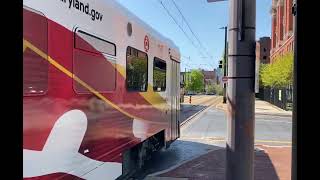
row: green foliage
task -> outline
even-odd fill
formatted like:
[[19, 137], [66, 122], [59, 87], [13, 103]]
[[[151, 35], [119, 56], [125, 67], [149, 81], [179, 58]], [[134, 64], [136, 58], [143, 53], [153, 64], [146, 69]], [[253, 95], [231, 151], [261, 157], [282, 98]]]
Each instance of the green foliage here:
[[213, 87], [214, 91], [216, 95], [223, 95], [223, 89], [222, 85], [216, 84], [214, 84]]
[[271, 64], [261, 65], [259, 74], [261, 82], [264, 87], [285, 87], [289, 85], [292, 85], [293, 79], [293, 53], [288, 53], [275, 59], [275, 62]]
[[[223, 67], [228, 65], [227, 60], [228, 62], [228, 58], [229, 57], [225, 56], [225, 49], [224, 49], [222, 57], [222, 72], [224, 75], [224, 70], [226, 69]], [[227, 44], [227, 50], [228, 48], [228, 42]]]
[[215, 93], [214, 85], [208, 84], [207, 87], [207, 91], [206, 89], [207, 93]]
[[127, 70], [127, 75], [128, 86], [133, 88], [136, 90], [140, 90], [144, 91], [146, 87], [147, 77], [147, 60], [142, 58], [136, 57], [131, 57], [130, 61], [132, 62], [128, 63]]
[[206, 88], [207, 93], [213, 93], [217, 95], [222, 95], [223, 93], [223, 89], [222, 85], [219, 85], [215, 83], [213, 84], [211, 84], [207, 85], [207, 90]]
[[188, 76], [190, 76], [190, 79], [189, 77], [186, 83], [186, 90], [188, 91], [199, 92], [203, 90], [204, 83], [203, 81], [204, 77], [203, 73], [199, 70], [192, 70], [190, 74], [189, 72]]
[[162, 70], [158, 68], [154, 68], [153, 76], [154, 78], [154, 87], [161, 88], [163, 91], [166, 86], [166, 71], [164, 70]]

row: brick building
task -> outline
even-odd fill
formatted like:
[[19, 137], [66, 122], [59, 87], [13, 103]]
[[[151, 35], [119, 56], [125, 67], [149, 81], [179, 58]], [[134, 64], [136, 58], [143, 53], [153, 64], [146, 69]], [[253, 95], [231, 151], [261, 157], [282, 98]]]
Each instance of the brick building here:
[[272, 63], [277, 56], [280, 55], [293, 51], [293, 45], [294, 41], [293, 36], [293, 19], [292, 10], [293, 0], [272, 0], [272, 6], [271, 10], [272, 20], [272, 26], [271, 47], [270, 55], [271, 63]]
[[270, 37], [261, 37], [256, 43], [256, 61], [258, 61], [263, 64], [269, 64], [270, 62], [270, 55], [271, 41]]
[[202, 72], [204, 76], [204, 84], [209, 85], [207, 84], [211, 84], [211, 85], [215, 83], [216, 83], [216, 70], [212, 71], [210, 71], [202, 70]]
[[210, 71], [202, 70], [202, 72], [204, 76], [204, 91], [207, 92], [208, 92], [208, 87], [213, 85], [215, 84], [219, 84], [217, 73], [217, 71], [215, 68], [214, 71]]

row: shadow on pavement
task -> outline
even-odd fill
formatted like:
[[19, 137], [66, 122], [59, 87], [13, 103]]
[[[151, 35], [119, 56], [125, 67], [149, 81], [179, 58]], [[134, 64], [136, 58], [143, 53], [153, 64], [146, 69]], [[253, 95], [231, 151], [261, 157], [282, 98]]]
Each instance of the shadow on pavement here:
[[[225, 148], [217, 146], [196, 142], [178, 140], [172, 144], [170, 148], [165, 151], [157, 152], [147, 164], [146, 168], [144, 171], [144, 177], [149, 174], [162, 171], [170, 168], [171, 170], [163, 172], [155, 176], [164, 177], [187, 178], [191, 180], [225, 180], [225, 167], [226, 153]], [[268, 154], [263, 151], [255, 151], [254, 173], [255, 175], [254, 180], [279, 180], [276, 170]]]

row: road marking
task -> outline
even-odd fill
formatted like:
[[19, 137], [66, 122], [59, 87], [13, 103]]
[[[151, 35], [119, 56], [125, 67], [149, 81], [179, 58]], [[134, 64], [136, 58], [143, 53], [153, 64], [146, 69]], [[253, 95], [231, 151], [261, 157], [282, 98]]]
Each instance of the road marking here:
[[256, 122], [262, 122], [260, 121], [269, 122], [284, 123], [293, 123], [291, 121], [287, 121], [275, 120], [264, 120], [256, 119]]
[[260, 146], [274, 148], [289, 148], [293, 146], [291, 145], [274, 145], [260, 144], [255, 144], [256, 146]]
[[[222, 137], [195, 137], [181, 136], [181, 138], [192, 140], [206, 140], [220, 142], [225, 142], [226, 140], [226, 138]], [[255, 140], [255, 143], [267, 143], [284, 144], [292, 144], [292, 142], [291, 141], [287, 141], [271, 140]]]
[[255, 142], [268, 143], [272, 143], [287, 144], [292, 144], [292, 142], [290, 141], [283, 141], [269, 140], [255, 140]]

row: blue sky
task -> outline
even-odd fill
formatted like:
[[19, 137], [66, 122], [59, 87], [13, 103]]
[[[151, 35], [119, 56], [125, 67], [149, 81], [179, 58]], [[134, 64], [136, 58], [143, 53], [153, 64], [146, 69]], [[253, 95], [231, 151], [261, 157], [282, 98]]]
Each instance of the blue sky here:
[[[117, 1], [160, 33], [172, 40], [180, 49], [182, 55], [181, 62], [181, 72], [185, 69], [200, 68], [211, 70], [218, 67], [218, 61], [222, 58], [224, 47], [224, 30], [218, 29], [228, 24], [228, 1], [213, 3], [207, 3], [207, 0], [174, 0], [174, 1], [188, 22], [191, 28], [202, 44], [206, 51], [201, 47], [195, 38], [172, 1], [173, 0], [117, 0]], [[272, 1], [270, 0], [256, 0], [257, 5], [256, 38], [258, 38], [271, 35], [271, 16], [269, 12]], [[162, 1], [163, 4], [168, 10], [198, 48], [195, 48], [174, 21], [168, 14], [159, 1]], [[201, 51], [203, 55], [200, 54], [198, 49], [202, 49]]]

